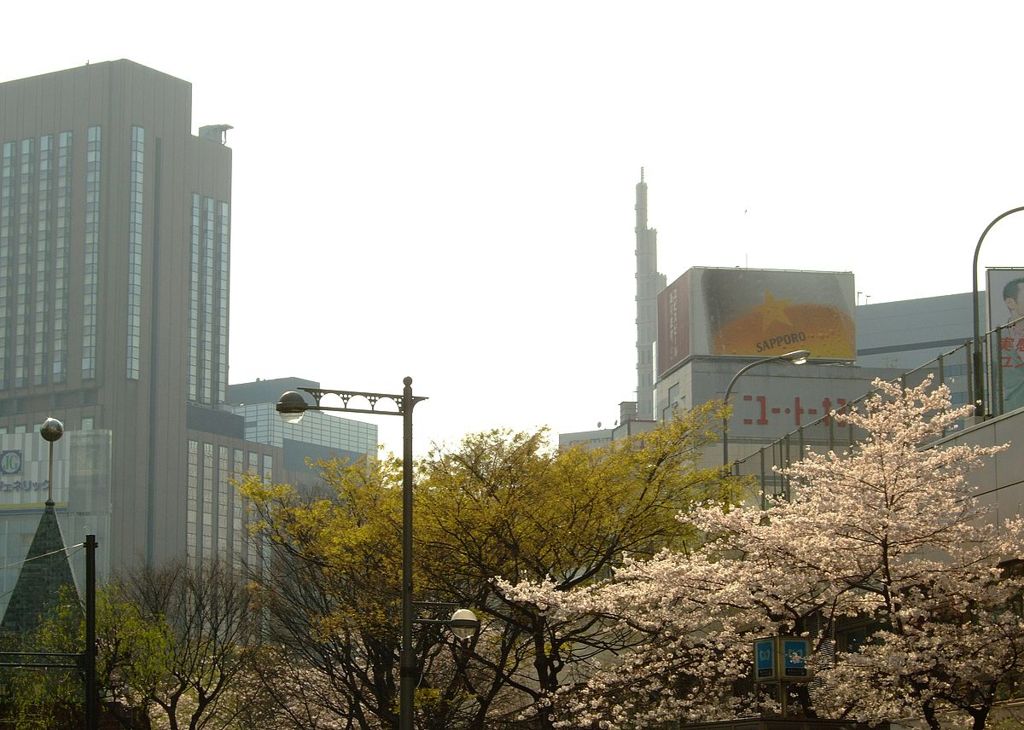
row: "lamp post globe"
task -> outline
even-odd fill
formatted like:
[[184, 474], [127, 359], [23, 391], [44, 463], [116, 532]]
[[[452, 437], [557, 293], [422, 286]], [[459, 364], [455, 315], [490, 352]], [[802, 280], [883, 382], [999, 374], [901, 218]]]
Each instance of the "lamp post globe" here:
[[288, 423], [295, 424], [299, 423], [309, 406], [302, 394], [296, 391], [287, 391], [281, 395], [276, 405], [276, 409], [282, 420]]
[[480, 626], [480, 622], [472, 611], [468, 609], [458, 609], [452, 615], [448, 623], [453, 633], [458, 639], [463, 640], [469, 639], [476, 633]]
[[64, 427], [61, 421], [51, 417], [46, 419], [40, 427], [40, 434], [44, 440], [51, 443], [60, 439], [64, 432]]

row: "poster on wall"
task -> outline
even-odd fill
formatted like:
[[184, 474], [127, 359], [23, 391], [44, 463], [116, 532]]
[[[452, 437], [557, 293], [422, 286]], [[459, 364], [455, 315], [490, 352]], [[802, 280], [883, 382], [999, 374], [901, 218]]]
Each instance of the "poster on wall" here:
[[813, 359], [854, 360], [856, 356], [854, 311], [854, 286], [852, 273], [743, 269], [702, 269], [699, 284], [702, 315], [696, 323], [701, 329], [707, 354], [760, 357], [768, 357], [802, 349], [810, 350]]
[[689, 270], [658, 294], [658, 337], [657, 378], [661, 378], [692, 356], [729, 356], [770, 357], [801, 349], [809, 350], [813, 359], [852, 361], [856, 358], [854, 311], [854, 278], [852, 273], [756, 269], [728, 269], [695, 267]]
[[998, 371], [1002, 388], [1002, 413], [1024, 406], [1024, 268], [999, 267], [986, 269], [986, 286], [989, 329], [1000, 328], [999, 335], [993, 342], [993, 358], [999, 365]]
[[657, 300], [657, 323], [656, 378], [660, 378], [678, 364], [690, 357], [690, 272], [689, 270], [659, 293]]

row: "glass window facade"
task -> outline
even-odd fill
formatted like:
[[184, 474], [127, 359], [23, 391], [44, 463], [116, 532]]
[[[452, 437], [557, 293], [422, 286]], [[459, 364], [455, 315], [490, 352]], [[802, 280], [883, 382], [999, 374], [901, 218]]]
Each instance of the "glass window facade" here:
[[271, 456], [256, 452], [203, 441], [189, 440], [186, 500], [186, 556], [192, 563], [217, 560], [227, 561], [239, 568], [245, 566], [250, 557], [260, 561], [261, 552], [250, 553], [247, 529], [247, 505], [236, 486], [244, 475], [251, 474], [268, 481], [273, 479], [273, 460]]
[[56, 191], [55, 240], [53, 290], [53, 329], [51, 377], [53, 383], [65, 383], [67, 374], [68, 342], [68, 297], [69, 263], [71, 236], [71, 166], [72, 136], [71, 132], [63, 132], [58, 135], [56, 162]]
[[31, 315], [32, 323], [32, 356], [31, 360], [32, 382], [35, 386], [45, 384], [49, 373], [47, 347], [49, 343], [50, 305], [52, 300], [51, 281], [52, 260], [50, 215], [54, 168], [53, 164], [54, 140], [50, 134], [39, 138], [36, 205], [35, 246], [34, 301]]
[[376, 424], [363, 422], [314, 411], [306, 412], [299, 424], [290, 424], [283, 421], [277, 413], [273, 403], [257, 403], [231, 407], [231, 411], [245, 418], [245, 440], [283, 448], [285, 439], [341, 450], [372, 455], [376, 453], [378, 432]]
[[199, 470], [198, 441], [189, 439], [188, 444], [187, 487], [186, 496], [186, 556], [190, 559], [198, 559], [198, 519], [199, 497]]
[[203, 461], [202, 478], [200, 487], [201, 501], [201, 510], [200, 531], [202, 536], [200, 557], [204, 559], [210, 559], [214, 557], [213, 546], [213, 516], [214, 492], [216, 488], [216, 483], [214, 479], [214, 444], [203, 443]]
[[140, 373], [141, 331], [143, 235], [145, 132], [142, 127], [133, 126], [131, 139], [129, 189], [128, 296], [126, 355], [126, 370], [128, 378], [138, 380]]
[[8, 366], [9, 324], [11, 320], [8, 309], [8, 299], [9, 293], [8, 284], [10, 273], [9, 263], [13, 238], [14, 180], [14, 168], [15, 146], [14, 142], [5, 142], [0, 150], [0, 389], [6, 389], [9, 384]]
[[201, 363], [200, 372], [200, 403], [212, 404], [213, 384], [212, 362], [213, 358], [213, 330], [216, 323], [213, 310], [215, 289], [214, 252], [215, 232], [214, 201], [210, 198], [205, 198], [205, 211], [203, 251], [202, 264], [203, 262], [202, 298], [200, 356]]
[[201, 195], [192, 194], [191, 223], [190, 274], [188, 343], [188, 398], [192, 401], [198, 401], [199, 337], [199, 324], [200, 258]]
[[85, 211], [82, 346], [81, 373], [84, 379], [94, 379], [96, 375], [98, 285], [99, 273], [99, 255], [102, 134], [100, 126], [90, 126], [87, 131], [86, 165], [85, 178]]
[[217, 354], [217, 403], [226, 402], [226, 395], [228, 380], [228, 324], [229, 302], [229, 277], [230, 269], [229, 260], [230, 224], [228, 203], [220, 202], [218, 253], [219, 257], [217, 274], [219, 299], [218, 305]]
[[229, 204], [193, 193], [192, 201], [189, 312], [188, 394], [190, 400], [207, 405], [216, 405], [225, 401], [228, 375], [228, 334], [230, 218]]
[[0, 389], [66, 382], [68, 276], [71, 228], [70, 222], [71, 184], [70, 170], [71, 133], [64, 132], [3, 143], [0, 147]]
[[24, 387], [27, 383], [29, 316], [29, 293], [31, 282], [30, 257], [30, 231], [34, 144], [34, 139], [21, 140], [20, 149], [18, 194], [17, 207], [17, 236], [14, 275], [14, 374], [13, 387]]

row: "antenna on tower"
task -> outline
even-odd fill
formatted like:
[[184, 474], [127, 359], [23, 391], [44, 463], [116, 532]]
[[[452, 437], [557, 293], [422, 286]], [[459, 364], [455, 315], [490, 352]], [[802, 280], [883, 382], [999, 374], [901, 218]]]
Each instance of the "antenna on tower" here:
[[644, 182], [644, 168], [642, 165], [641, 170], [641, 182]]

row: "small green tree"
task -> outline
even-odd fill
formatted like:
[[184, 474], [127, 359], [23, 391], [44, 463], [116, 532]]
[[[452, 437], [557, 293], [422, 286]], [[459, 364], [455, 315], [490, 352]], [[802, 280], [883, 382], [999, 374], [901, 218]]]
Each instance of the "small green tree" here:
[[[116, 718], [125, 728], [149, 728], [148, 709], [150, 701], [143, 689], [167, 671], [169, 637], [163, 625], [146, 620], [135, 605], [126, 598], [123, 585], [116, 581], [97, 589], [97, 691], [103, 699], [101, 711]], [[79, 728], [84, 722], [84, 686], [82, 674], [78, 670], [18, 668], [8, 671], [13, 710], [18, 728]], [[62, 591], [57, 605], [51, 613], [43, 618], [36, 632], [25, 644], [38, 651], [70, 653], [81, 653], [85, 646], [84, 613], [76, 591], [67, 588]]]

